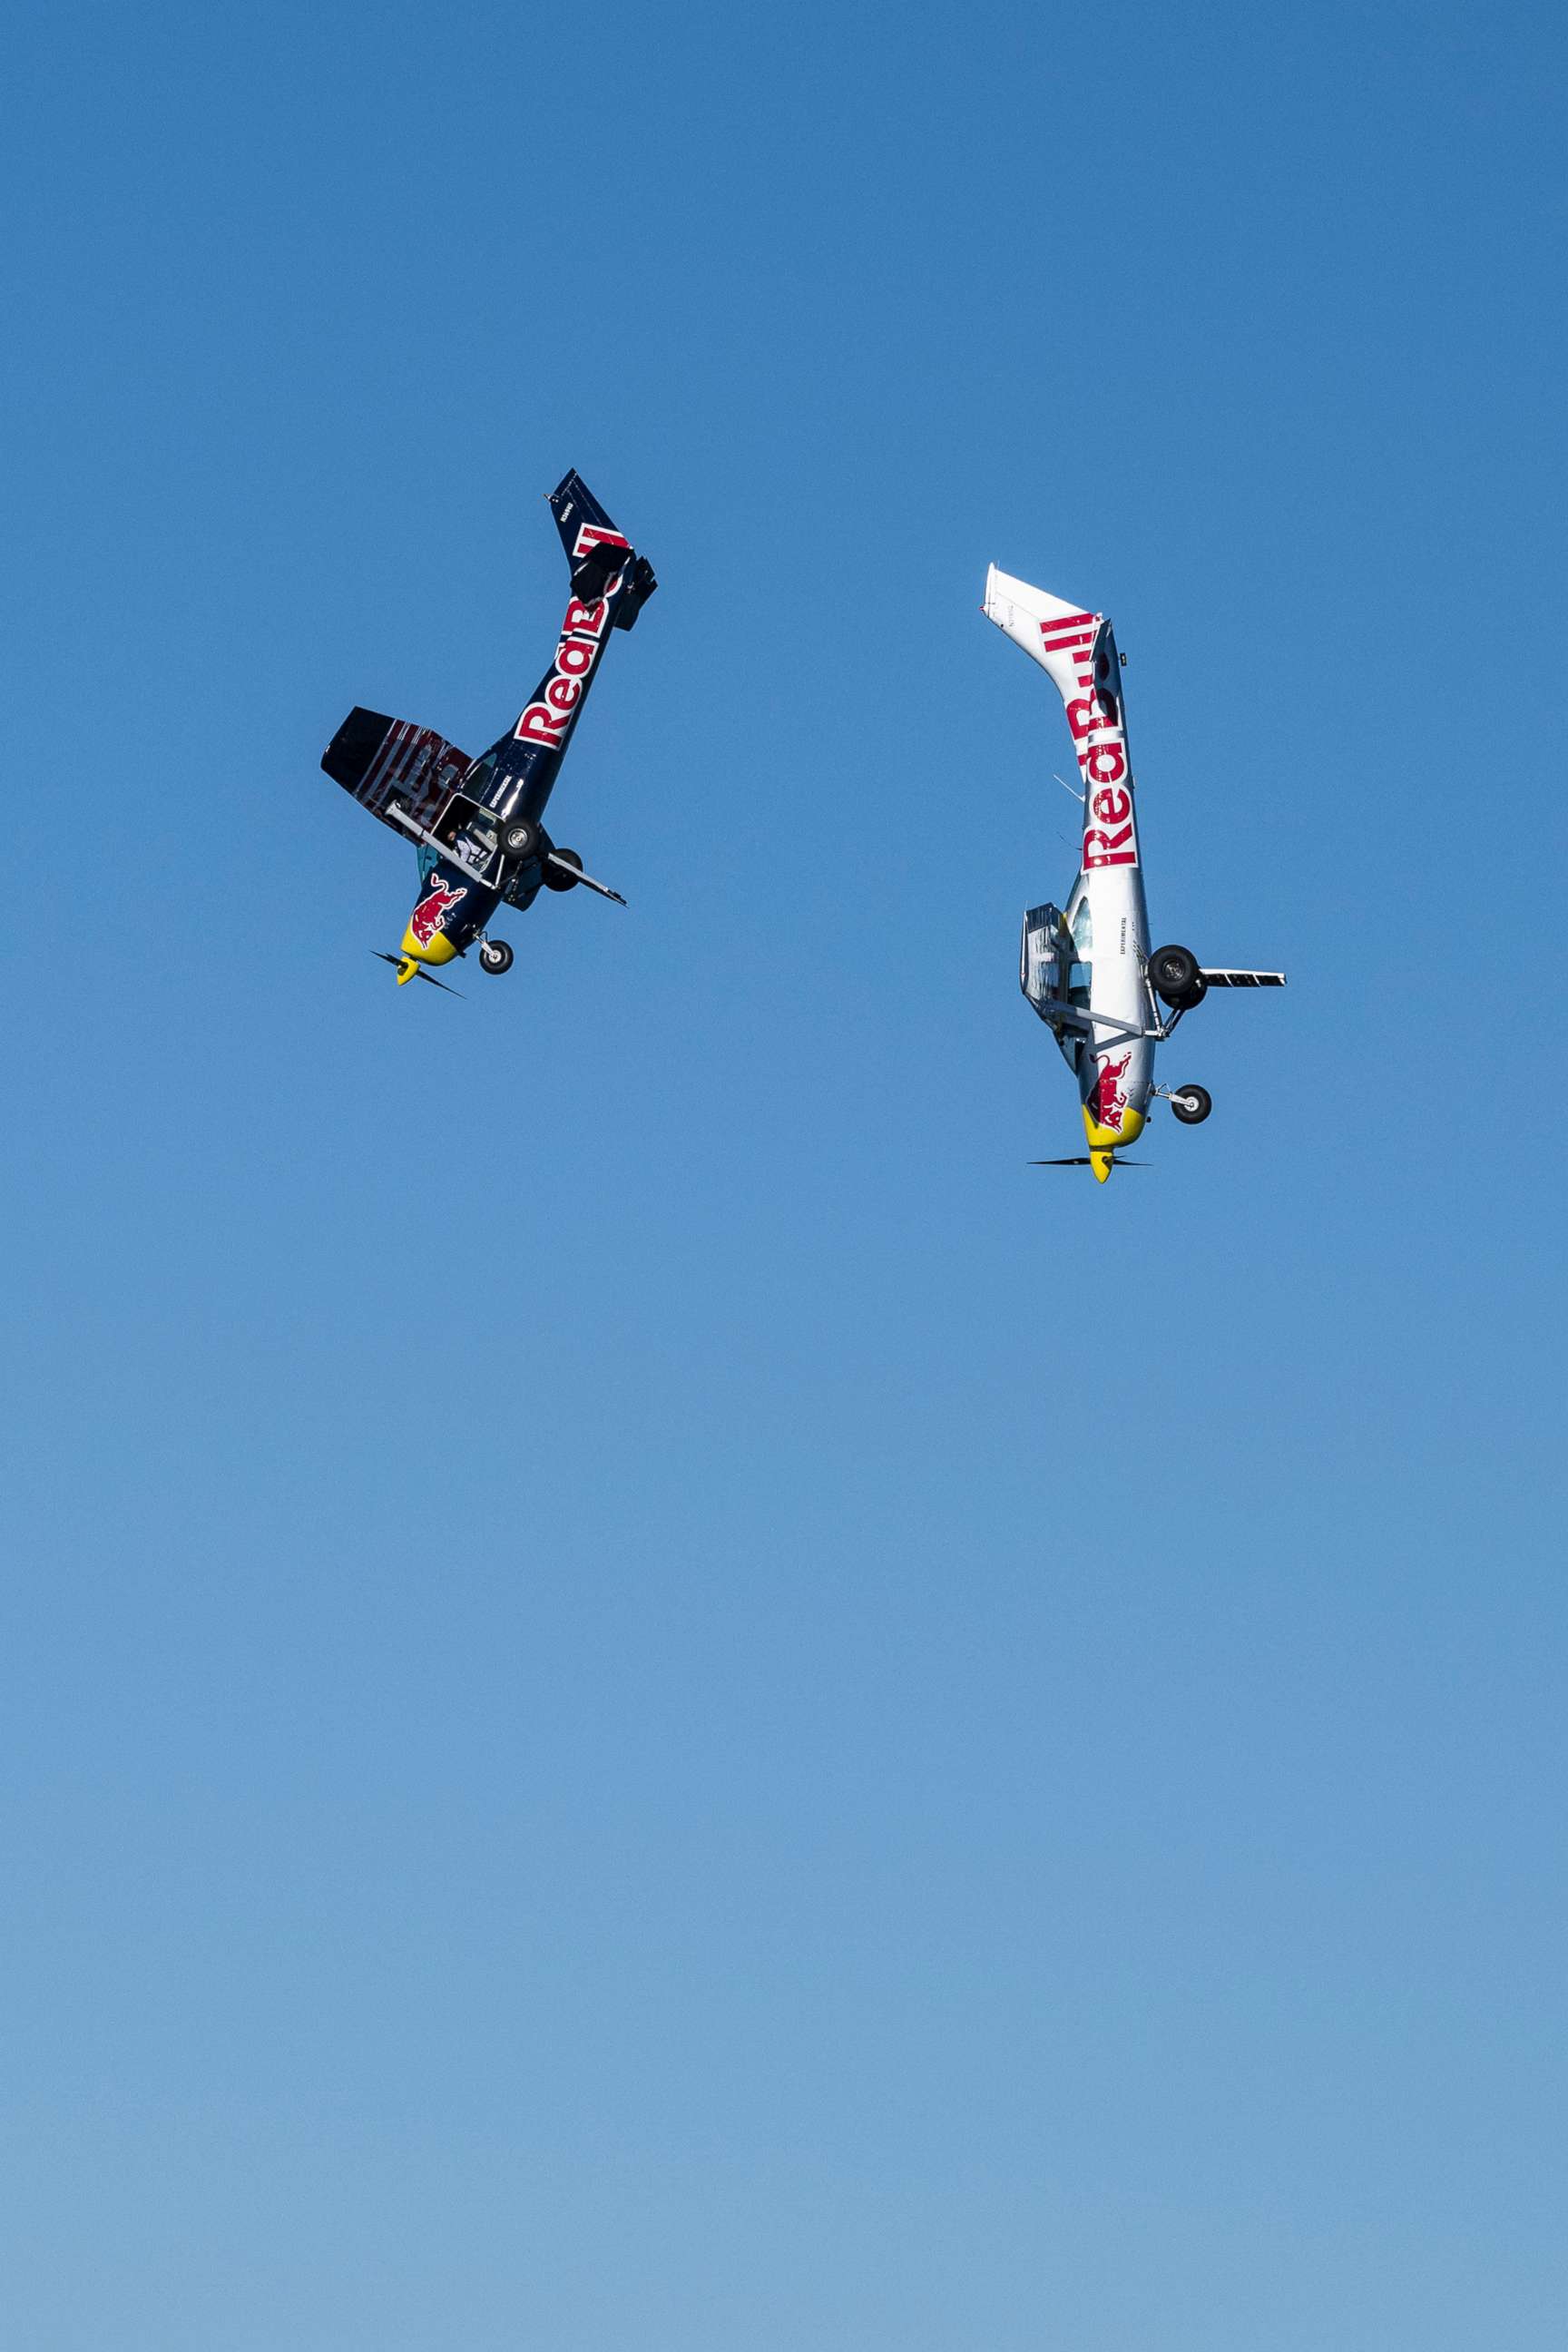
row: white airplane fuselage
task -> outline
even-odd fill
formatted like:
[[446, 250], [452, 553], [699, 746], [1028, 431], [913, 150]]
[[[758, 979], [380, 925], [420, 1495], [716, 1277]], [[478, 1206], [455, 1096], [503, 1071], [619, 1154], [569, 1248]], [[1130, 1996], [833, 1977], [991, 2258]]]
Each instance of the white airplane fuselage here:
[[1089, 1024], [1075, 1063], [1089, 1150], [1110, 1150], [1136, 1140], [1144, 1126], [1154, 1072], [1155, 1039], [1148, 1034], [1153, 1015], [1145, 971], [1150, 941], [1141, 867], [1080, 869], [1068, 911], [1068, 923], [1088, 931], [1089, 985], [1087, 1012]]
[[[1135, 791], [1122, 701], [1121, 664], [1110, 620], [1046, 593], [992, 567], [988, 574], [984, 612], [1047, 671], [1062, 696], [1079, 766], [1084, 813], [1079, 871], [1064, 917], [1053, 926], [1054, 908], [1036, 909], [1026, 919], [1024, 986], [1037, 1010], [1054, 1030], [1077, 1076], [1089, 1155], [1097, 1178], [1109, 1176], [1115, 1150], [1142, 1134], [1153, 1082], [1156, 1012], [1145, 972], [1150, 943], [1136, 819]], [[1037, 925], [1031, 984], [1031, 930]]]
[[1046, 904], [1025, 913], [1019, 982], [1036, 1013], [1048, 1025], [1077, 1078], [1089, 1164], [1098, 1182], [1110, 1177], [1118, 1150], [1140, 1138], [1155, 1093], [1167, 1099], [1178, 1122], [1194, 1127], [1208, 1118], [1212, 1100], [1203, 1086], [1154, 1087], [1154, 1049], [1210, 991], [1284, 987], [1283, 971], [1205, 965], [1183, 945], [1151, 946], [1121, 683], [1121, 664], [1110, 621], [990, 567], [983, 612], [1047, 671], [1061, 696], [1076, 751], [1084, 814], [1079, 868], [1066, 909]]

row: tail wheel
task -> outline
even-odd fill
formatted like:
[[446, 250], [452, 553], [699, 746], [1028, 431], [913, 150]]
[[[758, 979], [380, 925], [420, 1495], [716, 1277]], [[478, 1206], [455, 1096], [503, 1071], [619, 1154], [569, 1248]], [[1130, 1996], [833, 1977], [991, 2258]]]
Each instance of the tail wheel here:
[[1207, 1118], [1212, 1109], [1212, 1097], [1207, 1090], [1199, 1084], [1185, 1084], [1169, 1097], [1173, 1112], [1179, 1121], [1185, 1124], [1199, 1124]]
[[536, 824], [527, 819], [514, 819], [503, 824], [500, 830], [500, 843], [503, 855], [509, 862], [521, 863], [540, 854], [542, 829]]
[[[582, 870], [582, 859], [574, 851], [558, 846], [552, 851], [551, 860], [543, 866], [543, 879], [546, 887], [558, 892], [566, 891], [577, 887], [577, 876]], [[565, 866], [576, 870], [571, 872], [563, 870]]]
[[481, 969], [488, 973], [499, 975], [510, 970], [514, 960], [513, 949], [505, 940], [486, 939], [479, 947], [479, 961]]
[[1196, 1003], [1206, 989], [1197, 960], [1191, 951], [1178, 945], [1169, 945], [1155, 951], [1149, 960], [1148, 971], [1151, 982], [1158, 995], [1172, 1008]]

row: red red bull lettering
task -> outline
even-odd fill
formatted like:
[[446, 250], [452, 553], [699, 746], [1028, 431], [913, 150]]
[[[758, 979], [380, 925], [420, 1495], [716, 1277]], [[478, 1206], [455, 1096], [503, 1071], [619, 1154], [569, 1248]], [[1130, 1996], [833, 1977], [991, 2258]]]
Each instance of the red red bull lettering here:
[[444, 929], [447, 914], [468, 895], [467, 887], [448, 885], [437, 877], [426, 895], [416, 905], [410, 918], [409, 929], [419, 946], [427, 947], [436, 934]]
[[[604, 646], [608, 607], [606, 597], [588, 605], [574, 598], [568, 604], [552, 666], [538, 696], [524, 709], [514, 730], [516, 740], [558, 749], [563, 743], [570, 721]], [[626, 544], [616, 534], [595, 532], [586, 526], [578, 539]]]
[[1096, 684], [1096, 650], [1100, 632], [1094, 615], [1078, 614], [1040, 623], [1041, 640], [1048, 653], [1066, 656], [1072, 663], [1079, 695], [1064, 698], [1079, 767], [1089, 791], [1081, 863], [1085, 870], [1138, 865], [1126, 740], [1117, 689], [1120, 682]]

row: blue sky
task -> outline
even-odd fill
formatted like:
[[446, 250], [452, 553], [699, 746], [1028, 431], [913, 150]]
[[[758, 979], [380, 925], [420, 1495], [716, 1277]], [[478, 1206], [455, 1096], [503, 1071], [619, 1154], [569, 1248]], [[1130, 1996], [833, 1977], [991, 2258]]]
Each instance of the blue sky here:
[[[1563, 2067], [1559, 1347], [1560, 691], [1560, 20], [1548, 10], [1371, 6], [993, 13], [895, 7], [33, 9], [13, 54], [7, 616], [13, 766], [3, 1816], [8, 2336], [29, 2352], [840, 2347], [856, 2352], [1530, 2352], [1561, 2341]], [[1282, 998], [1210, 1001], [1166, 1074], [1215, 1093], [1201, 1131], [1154, 1123], [1142, 1171], [1100, 1189], [1024, 1163], [1078, 1145], [1072, 1088], [1015, 987], [1018, 914], [1071, 872], [1066, 726], [1047, 682], [978, 617], [987, 562], [1112, 611], [1122, 645], [1154, 929], [1215, 961], [1283, 964]], [[655, 562], [662, 591], [611, 656], [551, 809], [553, 829], [631, 901], [550, 900], [513, 925], [517, 966], [457, 1005], [374, 964], [406, 919], [414, 860], [318, 772], [321, 748], [355, 700], [488, 742], [545, 667], [563, 584], [542, 493], [574, 463]]]

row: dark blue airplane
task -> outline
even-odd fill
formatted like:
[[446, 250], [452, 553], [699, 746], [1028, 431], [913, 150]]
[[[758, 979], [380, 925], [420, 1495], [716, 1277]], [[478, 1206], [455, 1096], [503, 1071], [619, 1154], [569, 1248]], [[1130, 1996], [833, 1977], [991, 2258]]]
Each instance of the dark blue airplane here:
[[549, 499], [571, 569], [569, 600], [552, 665], [512, 728], [476, 761], [433, 731], [356, 706], [322, 755], [322, 769], [375, 815], [416, 844], [421, 889], [397, 955], [385, 954], [400, 985], [417, 976], [439, 987], [430, 970], [463, 956], [477, 940], [481, 969], [496, 974], [510, 969], [514, 952], [504, 940], [488, 937], [486, 928], [501, 901], [526, 910], [542, 887], [563, 892], [582, 884], [623, 905], [621, 895], [585, 873], [575, 852], [554, 845], [542, 819], [566, 748], [612, 629], [629, 629], [658, 583], [649, 562], [636, 552], [574, 470]]

